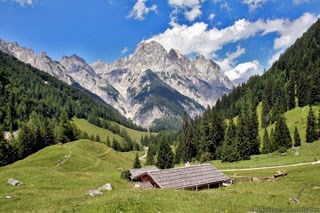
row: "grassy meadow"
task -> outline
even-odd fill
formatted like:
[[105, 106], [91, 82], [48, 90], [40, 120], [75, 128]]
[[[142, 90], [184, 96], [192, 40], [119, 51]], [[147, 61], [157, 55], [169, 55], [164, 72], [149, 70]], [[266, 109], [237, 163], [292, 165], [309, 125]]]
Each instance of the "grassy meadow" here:
[[[320, 183], [319, 174], [320, 164], [300, 167], [287, 168], [288, 176], [273, 181], [259, 182], [244, 182], [224, 188], [205, 190], [199, 192], [182, 190], [164, 190], [156, 189], [152, 190], [134, 189], [131, 182], [121, 179], [120, 175], [122, 170], [131, 168], [135, 152], [121, 153], [116, 152], [102, 143], [93, 142], [88, 140], [81, 140], [61, 145], [56, 145], [48, 147], [16, 163], [0, 168], [0, 212], [247, 212], [253, 208], [266, 208], [270, 207], [279, 208], [320, 208]], [[276, 169], [269, 170], [230, 172], [225, 173], [231, 176], [270, 176], [275, 173]], [[109, 192], [104, 192], [101, 196], [93, 197], [86, 195], [87, 190], [98, 188], [106, 183], [111, 183], [114, 190]], [[9, 177], [23, 181], [25, 185], [17, 186], [11, 186], [5, 183]], [[288, 198], [297, 197], [302, 188], [304, 190], [300, 198], [300, 203], [291, 203]], [[62, 161], [65, 156], [69, 156], [66, 161]], [[11, 200], [5, 197], [11, 195]], [[58, 163], [59, 159], [63, 163]]]

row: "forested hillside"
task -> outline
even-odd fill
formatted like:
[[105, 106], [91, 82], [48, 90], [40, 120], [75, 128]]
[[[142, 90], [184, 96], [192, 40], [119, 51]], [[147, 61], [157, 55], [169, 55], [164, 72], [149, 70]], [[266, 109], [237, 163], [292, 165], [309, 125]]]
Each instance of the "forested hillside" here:
[[[59, 142], [64, 143], [79, 138], [81, 135], [77, 129], [69, 122], [72, 117], [85, 118], [91, 122], [106, 128], [116, 126], [110, 121], [114, 121], [130, 128], [139, 129], [137, 126], [127, 120], [111, 107], [107, 105], [56, 79], [47, 74], [19, 61], [13, 57], [1, 52], [0, 53], [0, 136], [0, 165], [4, 165], [25, 157], [46, 146]], [[14, 138], [8, 143], [3, 136], [4, 131], [12, 134], [19, 129], [18, 139]]]
[[[192, 120], [185, 118], [182, 133], [177, 151], [177, 159], [184, 162], [196, 159], [203, 161], [214, 159], [220, 159], [223, 161], [233, 161], [250, 159], [250, 155], [257, 154], [261, 152], [268, 153], [278, 150], [282, 152], [296, 144], [298, 147], [300, 138], [297, 130], [293, 139], [290, 135], [283, 113], [298, 106], [301, 107], [308, 105], [316, 105], [320, 104], [320, 19], [301, 37], [297, 40], [293, 46], [289, 48], [269, 70], [261, 76], [254, 76], [250, 78], [248, 82], [237, 87], [229, 94], [224, 96], [217, 102], [215, 107], [207, 109], [203, 115]], [[320, 121], [316, 121], [315, 113], [310, 109], [307, 124], [307, 143], [319, 139]], [[259, 128], [266, 128], [275, 123], [274, 127], [269, 132], [265, 129], [265, 134], [263, 138], [259, 138]], [[262, 101], [261, 126], [259, 127], [257, 105]], [[227, 118], [229, 122], [225, 122]], [[308, 132], [313, 135], [308, 135]]]

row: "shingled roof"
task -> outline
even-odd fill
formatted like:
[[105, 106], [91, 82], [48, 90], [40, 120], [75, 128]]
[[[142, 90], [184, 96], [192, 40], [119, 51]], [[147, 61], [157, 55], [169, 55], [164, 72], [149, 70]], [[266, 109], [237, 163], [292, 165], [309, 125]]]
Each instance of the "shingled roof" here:
[[171, 188], [180, 189], [191, 188], [201, 186], [208, 184], [212, 184], [224, 182], [231, 179], [210, 164], [203, 164], [201, 165], [191, 166], [178, 168], [168, 169], [156, 171], [150, 171], [146, 173], [152, 178], [159, 188]]
[[148, 172], [156, 171], [160, 171], [160, 169], [156, 167], [144, 167], [146, 168], [135, 169], [131, 169], [130, 172], [131, 176], [130, 176], [132, 180], [135, 180], [142, 175], [146, 174]]

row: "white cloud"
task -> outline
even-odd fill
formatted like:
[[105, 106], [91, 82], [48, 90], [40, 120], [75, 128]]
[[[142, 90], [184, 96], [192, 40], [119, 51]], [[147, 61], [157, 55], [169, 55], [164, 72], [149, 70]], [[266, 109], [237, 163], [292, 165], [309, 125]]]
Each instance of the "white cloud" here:
[[253, 11], [260, 7], [269, 0], [243, 0], [243, 3], [248, 5], [250, 11]]
[[35, 2], [32, 0], [9, 0], [9, 1], [17, 3], [21, 6], [23, 7], [23, 6], [27, 5], [31, 5]]
[[213, 13], [212, 13], [208, 16], [208, 20], [212, 21], [215, 17], [216, 15]]
[[241, 46], [237, 46], [237, 50], [236, 51], [232, 53], [228, 53], [226, 58], [222, 60], [218, 61], [216, 61], [217, 63], [220, 67], [222, 71], [224, 71], [231, 70], [234, 66], [236, 62], [235, 59], [244, 54], [245, 54], [246, 50], [245, 49], [240, 47]]
[[124, 54], [127, 53], [129, 49], [126, 47], [125, 47], [120, 51], [122, 53], [120, 54]]
[[313, 23], [317, 20], [317, 17], [311, 14], [307, 13], [306, 13], [297, 19], [291, 22], [287, 20], [283, 23], [283, 26], [281, 26], [277, 29], [281, 36], [275, 40], [274, 47], [275, 49], [286, 48], [293, 44], [295, 40], [303, 34], [310, 26]]
[[281, 50], [277, 52], [268, 60], [268, 65], [271, 66], [274, 62], [278, 60], [280, 56], [284, 51], [285, 50]]
[[194, 20], [202, 15], [201, 8], [201, 4], [206, 0], [168, 0], [169, 5], [175, 8], [175, 9], [172, 15], [173, 16], [174, 16], [173, 14], [176, 14], [182, 11], [185, 17], [188, 21], [194, 21]]
[[203, 54], [207, 57], [214, 55], [216, 51], [221, 49], [225, 45], [247, 39], [254, 36], [263, 36], [267, 34], [274, 33], [278, 35], [274, 42], [274, 48], [276, 49], [288, 47], [313, 23], [317, 20], [317, 16], [305, 12], [302, 16], [295, 20], [291, 21], [287, 19], [278, 19], [258, 20], [253, 22], [243, 19], [238, 20], [232, 25], [222, 29], [218, 29], [215, 27], [209, 29], [207, 24], [202, 22], [197, 22], [189, 26], [176, 23], [173, 22], [170, 28], [163, 32], [150, 38], [149, 41], [154, 40], [160, 43], [168, 50], [171, 48], [177, 49], [184, 54], [197, 53]]
[[157, 13], [157, 5], [154, 4], [149, 7], [146, 4], [147, 0], [137, 0], [137, 1], [134, 6], [132, 10], [130, 11], [129, 16], [131, 18], [133, 18], [140, 21], [144, 19], [146, 15], [152, 11]]
[[248, 80], [250, 76], [255, 75], [261, 75], [263, 72], [263, 68], [259, 62], [260, 61], [255, 60], [254, 61], [242, 63], [237, 65], [236, 67], [224, 73], [230, 80], [237, 84], [243, 83], [244, 82]]

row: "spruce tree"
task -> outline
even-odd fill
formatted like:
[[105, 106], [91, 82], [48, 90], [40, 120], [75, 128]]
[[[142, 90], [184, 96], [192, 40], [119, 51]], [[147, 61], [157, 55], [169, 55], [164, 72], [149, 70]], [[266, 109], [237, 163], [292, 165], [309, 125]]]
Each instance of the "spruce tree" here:
[[146, 161], [146, 165], [154, 165], [154, 155], [152, 149], [151, 150], [150, 145], [147, 152]]
[[271, 140], [269, 139], [269, 135], [267, 130], [266, 127], [264, 131], [263, 142], [263, 147], [262, 152], [263, 154], [267, 154], [271, 152]]
[[246, 120], [247, 122], [247, 118], [244, 113], [241, 113], [239, 116], [238, 122], [237, 141], [237, 149], [239, 150], [240, 160], [249, 160], [250, 158], [250, 139], [248, 136], [248, 130]]
[[307, 119], [306, 137], [306, 141], [307, 143], [311, 143], [318, 139], [317, 132], [316, 120], [312, 107], [310, 107]]
[[260, 152], [259, 148], [260, 148], [259, 128], [257, 113], [254, 109], [249, 115], [247, 123], [248, 135], [249, 140], [250, 142], [249, 147], [250, 145], [250, 153], [248, 154], [252, 155], [259, 154]]
[[133, 167], [135, 169], [141, 168], [141, 163], [140, 162], [138, 153], [137, 152], [134, 160]]
[[1, 125], [0, 128], [0, 166], [4, 166], [10, 163], [11, 163], [12, 153], [12, 149], [13, 149], [11, 145], [5, 140], [4, 135], [3, 129]]
[[297, 127], [295, 127], [294, 134], [294, 146], [296, 147], [301, 146], [301, 140]]
[[164, 169], [173, 168], [174, 164], [174, 155], [169, 145], [166, 141], [163, 140], [160, 145], [157, 157], [157, 161], [156, 166], [161, 169]]
[[231, 120], [226, 131], [222, 148], [222, 152], [221, 157], [222, 162], [231, 162], [238, 161], [240, 158], [239, 151], [237, 145], [237, 128], [232, 119]]
[[285, 120], [284, 116], [281, 115], [275, 125], [274, 140], [275, 146], [277, 150], [280, 149], [288, 149], [292, 147], [292, 141], [288, 127]]
[[289, 79], [286, 86], [286, 94], [288, 97], [287, 105], [287, 109], [290, 109], [288, 110], [295, 108], [295, 86], [294, 75], [294, 71], [291, 71], [289, 75]]
[[271, 153], [277, 150], [277, 149], [275, 141], [275, 133], [274, 128], [271, 128], [270, 134], [269, 137], [270, 147], [269, 145], [270, 149], [270, 153]]
[[192, 134], [192, 126], [189, 121], [189, 120], [185, 113], [183, 120], [183, 125], [182, 132], [181, 134], [179, 147], [180, 157], [183, 162], [187, 162], [192, 160], [192, 159], [196, 154], [196, 148], [194, 144], [193, 145]]

